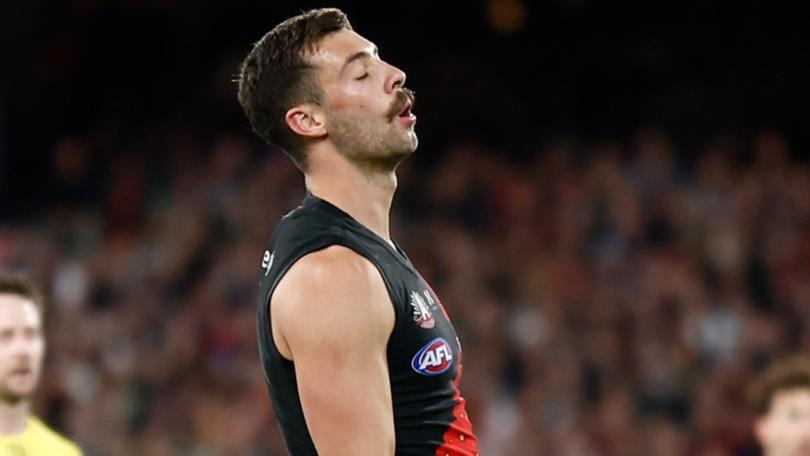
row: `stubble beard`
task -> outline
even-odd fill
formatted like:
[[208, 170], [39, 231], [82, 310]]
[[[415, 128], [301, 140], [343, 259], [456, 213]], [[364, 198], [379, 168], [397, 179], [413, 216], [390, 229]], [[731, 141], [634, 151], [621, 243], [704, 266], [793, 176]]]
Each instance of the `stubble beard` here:
[[12, 376], [14, 375], [13, 370], [0, 374], [0, 402], [13, 405], [29, 400], [36, 390], [40, 382], [41, 376], [41, 370], [34, 366], [30, 366], [30, 377], [24, 382], [15, 382]]
[[399, 94], [384, 118], [373, 118], [354, 116], [341, 116], [333, 112], [329, 113], [331, 127], [330, 136], [340, 152], [346, 158], [365, 172], [377, 172], [388, 173], [393, 172], [401, 161], [415, 151], [418, 144], [418, 139], [412, 126], [403, 129], [397, 118], [407, 102], [414, 99], [413, 92], [406, 89]]
[[20, 392], [14, 390], [4, 383], [5, 384], [0, 384], [0, 402], [9, 405], [17, 405], [20, 403], [29, 399], [33, 393], [36, 387], [31, 387], [30, 391]]

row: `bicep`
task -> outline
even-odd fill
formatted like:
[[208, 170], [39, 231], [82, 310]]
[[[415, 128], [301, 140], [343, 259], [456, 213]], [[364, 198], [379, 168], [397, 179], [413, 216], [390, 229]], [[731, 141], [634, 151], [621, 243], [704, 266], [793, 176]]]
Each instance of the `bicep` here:
[[362, 349], [339, 352], [334, 348], [321, 354], [309, 353], [296, 353], [295, 365], [300, 398], [307, 423], [319, 454], [393, 454], [393, 422], [389, 381], [385, 357], [377, 353], [361, 355], [353, 353]]
[[343, 247], [333, 247], [320, 255], [303, 262], [298, 271], [290, 271], [292, 281], [286, 283], [281, 321], [283, 334], [291, 353], [295, 368], [300, 399], [306, 421], [317, 450], [322, 455], [365, 454], [394, 454], [393, 414], [386, 351], [388, 338], [393, 327], [393, 309], [382, 279], [372, 264]]

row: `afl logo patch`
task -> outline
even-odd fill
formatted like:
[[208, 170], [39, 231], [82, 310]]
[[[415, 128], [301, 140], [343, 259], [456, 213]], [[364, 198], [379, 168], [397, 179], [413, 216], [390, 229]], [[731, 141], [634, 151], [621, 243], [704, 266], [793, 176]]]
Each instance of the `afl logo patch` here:
[[420, 349], [415, 355], [412, 360], [412, 368], [420, 374], [428, 376], [438, 375], [444, 373], [452, 366], [453, 358], [452, 350], [449, 344], [445, 339], [440, 337], [432, 340]]

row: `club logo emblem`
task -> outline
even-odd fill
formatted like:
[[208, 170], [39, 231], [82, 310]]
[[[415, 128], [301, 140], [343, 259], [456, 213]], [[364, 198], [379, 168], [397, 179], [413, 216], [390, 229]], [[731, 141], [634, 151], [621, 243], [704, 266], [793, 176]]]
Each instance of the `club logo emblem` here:
[[413, 319], [421, 329], [430, 329], [435, 326], [435, 322], [429, 304], [432, 304], [432, 299], [426, 294], [430, 301], [428, 301], [417, 292], [413, 291], [410, 296], [410, 302], [413, 312]]

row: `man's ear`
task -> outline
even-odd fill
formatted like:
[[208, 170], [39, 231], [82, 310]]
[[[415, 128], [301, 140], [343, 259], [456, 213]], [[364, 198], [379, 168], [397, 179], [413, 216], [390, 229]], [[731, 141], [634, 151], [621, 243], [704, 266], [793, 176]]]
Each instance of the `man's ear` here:
[[325, 136], [327, 132], [322, 111], [316, 106], [309, 104], [295, 105], [287, 111], [285, 115], [285, 120], [290, 129], [297, 134], [304, 137], [315, 138]]

